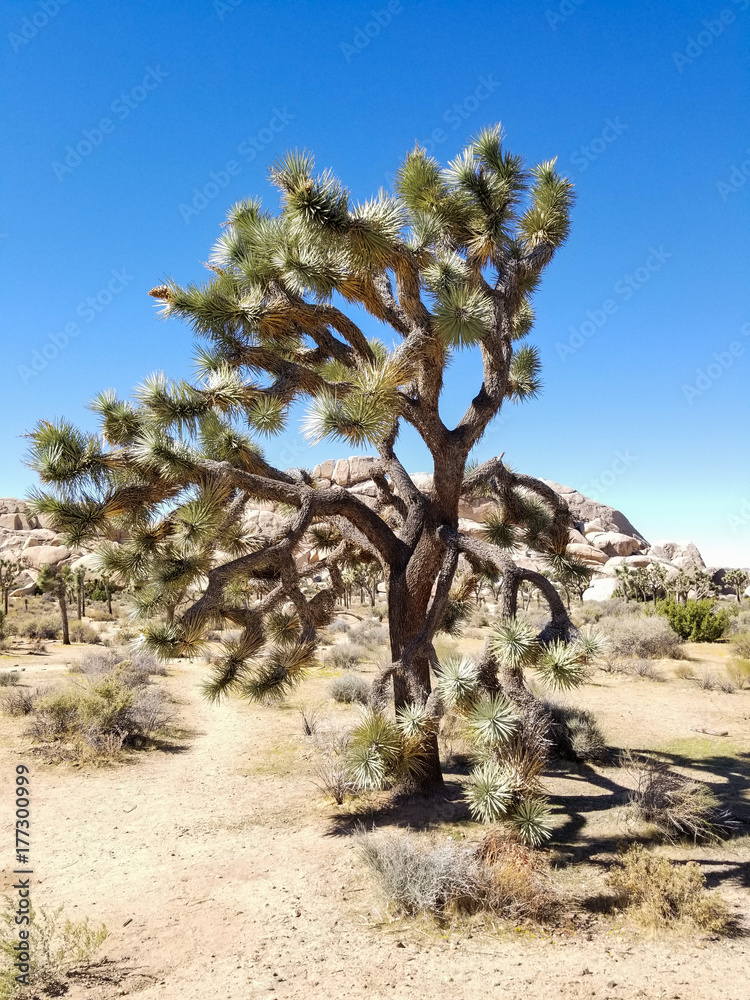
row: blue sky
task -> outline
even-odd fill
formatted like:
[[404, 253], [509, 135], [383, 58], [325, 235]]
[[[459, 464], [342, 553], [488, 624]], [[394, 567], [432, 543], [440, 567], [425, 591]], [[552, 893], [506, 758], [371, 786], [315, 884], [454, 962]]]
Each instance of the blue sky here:
[[[496, 3], [395, 0], [373, 3], [262, 3], [249, 0], [96, 4], [80, 0], [4, 4], [0, 24], [4, 84], [0, 261], [2, 267], [3, 449], [0, 494], [19, 496], [35, 483], [23, 464], [24, 434], [40, 418], [66, 417], [93, 428], [86, 401], [104, 387], [126, 393], [154, 369], [177, 377], [191, 375], [192, 337], [186, 326], [159, 321], [147, 292], [167, 274], [184, 283], [205, 277], [203, 266], [227, 209], [238, 198], [259, 194], [273, 208], [278, 195], [267, 183], [267, 165], [287, 148], [308, 147], [363, 200], [385, 185], [416, 139], [445, 163], [485, 124], [502, 121], [509, 148], [533, 162], [556, 155], [578, 189], [571, 239], [550, 266], [536, 300], [536, 341], [544, 358], [543, 397], [508, 413], [491, 427], [476, 457], [503, 453], [515, 468], [574, 486], [625, 512], [647, 539], [693, 539], [711, 565], [750, 565], [748, 207], [750, 191], [748, 52], [750, 0], [687, 0], [635, 5], [609, 0], [530, 0]], [[446, 417], [458, 416], [480, 383], [477, 359], [464, 353], [449, 370]], [[308, 450], [295, 424], [269, 450], [283, 465], [307, 464], [351, 450], [329, 442]], [[417, 441], [404, 434], [400, 452], [414, 471], [429, 467]]]

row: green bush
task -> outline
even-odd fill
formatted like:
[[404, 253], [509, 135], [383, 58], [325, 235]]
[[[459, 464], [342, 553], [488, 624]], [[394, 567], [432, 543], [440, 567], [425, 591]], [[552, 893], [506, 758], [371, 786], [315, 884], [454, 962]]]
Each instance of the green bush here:
[[714, 602], [709, 599], [704, 600], [688, 600], [684, 605], [671, 600], [659, 602], [656, 607], [660, 614], [666, 617], [674, 631], [685, 641], [700, 642], [715, 642], [723, 636], [730, 624], [730, 614], [725, 610], [714, 611]]

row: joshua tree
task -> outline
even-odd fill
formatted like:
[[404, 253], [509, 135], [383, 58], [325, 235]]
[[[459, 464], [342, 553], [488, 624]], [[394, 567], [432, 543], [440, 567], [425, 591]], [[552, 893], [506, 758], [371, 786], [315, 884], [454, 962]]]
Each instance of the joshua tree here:
[[750, 583], [750, 574], [740, 569], [729, 569], [724, 575], [722, 582], [734, 591], [738, 602], [741, 603], [741, 596]]
[[37, 582], [37, 587], [43, 592], [53, 593], [57, 597], [62, 621], [62, 642], [66, 645], [70, 645], [69, 627], [67, 607], [68, 590], [71, 580], [71, 570], [67, 567], [53, 566], [49, 564], [44, 564], [41, 569]]
[[[514, 618], [520, 584], [527, 582], [543, 593], [552, 618], [538, 638], [539, 648], [576, 638], [562, 599], [547, 577], [513, 562], [513, 547], [535, 548], [558, 574], [575, 571], [567, 550], [571, 520], [567, 505], [544, 482], [512, 471], [499, 456], [467, 471], [467, 458], [503, 405], [533, 399], [541, 389], [538, 349], [523, 343], [533, 324], [531, 298], [546, 267], [568, 236], [573, 187], [550, 160], [529, 169], [504, 147], [497, 127], [484, 130], [445, 170], [419, 147], [408, 155], [397, 173], [397, 190], [357, 205], [333, 173], [315, 174], [312, 155], [289, 152], [270, 169], [283, 201], [279, 214], [267, 213], [255, 199], [235, 204], [210, 255], [208, 283], [184, 287], [170, 281], [150, 291], [168, 316], [184, 319], [205, 342], [198, 352], [199, 375], [193, 384], [152, 375], [136, 391], [134, 404], [102, 392], [91, 405], [101, 418], [101, 437], [82, 433], [66, 422], [40, 422], [32, 433], [31, 462], [49, 491], [33, 497], [31, 512], [47, 514], [71, 542], [125, 532], [128, 541], [102, 546], [106, 570], [135, 585], [144, 644], [163, 656], [195, 654], [210, 628], [225, 620], [241, 628], [240, 638], [225, 644], [206, 691], [213, 698], [235, 690], [257, 699], [277, 698], [291, 689], [314, 658], [318, 629], [329, 622], [344, 586], [341, 569], [360, 552], [379, 562], [387, 585], [391, 659], [373, 686], [373, 706], [391, 684], [395, 709], [440, 714], [440, 693], [432, 693], [431, 671], [438, 667], [432, 640], [452, 608], [451, 588], [461, 559], [503, 578], [499, 598], [503, 619]], [[305, 469], [278, 470], [250, 436], [279, 433], [299, 400], [307, 402], [306, 435], [314, 442], [329, 438], [378, 451], [370, 474], [379, 496], [373, 504], [339, 486], [321, 487]], [[450, 360], [466, 349], [480, 355], [484, 375], [456, 426], [446, 426], [438, 406]], [[431, 490], [420, 492], [397, 455], [396, 442], [403, 424], [416, 429], [435, 463]], [[459, 497], [478, 492], [495, 499], [498, 511], [479, 540], [459, 530]], [[249, 538], [241, 520], [246, 505], [267, 501], [288, 514], [283, 528], [271, 537]], [[425, 790], [442, 784], [437, 738], [431, 730], [425, 737], [416, 783]], [[332, 527], [331, 543], [321, 560], [308, 569], [295, 556], [323, 524]], [[485, 688], [496, 689], [501, 645], [487, 648], [478, 667]], [[389, 343], [366, 337], [357, 321], [364, 312], [387, 328]], [[258, 596], [250, 606], [235, 596], [248, 579]], [[310, 597], [301, 584], [314, 576], [325, 580]], [[511, 671], [514, 691], [522, 697], [523, 679]], [[568, 661], [558, 656], [558, 676], [564, 677]]]
[[9, 605], [9, 594], [22, 570], [22, 566], [20, 562], [13, 560], [0, 559], [0, 590], [2, 594], [3, 609], [5, 614], [8, 615]]

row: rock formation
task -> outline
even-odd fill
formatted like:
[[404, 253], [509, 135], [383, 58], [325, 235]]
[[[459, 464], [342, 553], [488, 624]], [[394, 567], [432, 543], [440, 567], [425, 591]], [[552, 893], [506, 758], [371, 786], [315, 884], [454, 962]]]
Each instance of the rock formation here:
[[[573, 515], [574, 525], [570, 533], [569, 551], [594, 570], [594, 579], [583, 600], [600, 600], [610, 598], [617, 585], [615, 570], [620, 566], [644, 567], [653, 562], [663, 564], [669, 573], [692, 567], [706, 568], [697, 546], [689, 542], [660, 541], [650, 544], [623, 513], [584, 495], [572, 488], [549, 480], [543, 480], [566, 501]], [[40, 569], [45, 563], [70, 565], [73, 569], [84, 567], [93, 575], [96, 570], [96, 557], [90, 548], [70, 549], [40, 518], [28, 516], [23, 500], [0, 498], [0, 558], [18, 560], [24, 568], [12, 597], [32, 592]], [[377, 488], [370, 477], [376, 459], [369, 456], [355, 456], [345, 459], [323, 461], [311, 471], [317, 487], [342, 486], [357, 494], [366, 503], [377, 503]], [[466, 497], [459, 506], [460, 528], [468, 533], [482, 536], [484, 524], [496, 505], [489, 500]], [[284, 518], [267, 502], [246, 511], [245, 520], [248, 533], [255, 535], [272, 534], [283, 524]], [[530, 550], [513, 553], [517, 563], [543, 570], [537, 554]], [[417, 473], [411, 477], [419, 489], [427, 493], [432, 487], [432, 475]], [[301, 563], [314, 563], [319, 556], [313, 548], [300, 554]], [[717, 583], [724, 573], [716, 570]]]

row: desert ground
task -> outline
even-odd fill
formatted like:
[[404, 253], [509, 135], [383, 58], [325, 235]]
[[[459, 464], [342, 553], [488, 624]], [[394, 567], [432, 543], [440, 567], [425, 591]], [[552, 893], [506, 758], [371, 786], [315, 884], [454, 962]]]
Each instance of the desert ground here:
[[[280, 707], [264, 707], [233, 698], [211, 706], [200, 695], [206, 663], [175, 660], [157, 681], [166, 687], [178, 713], [171, 736], [155, 749], [128, 753], [121, 761], [100, 766], [51, 763], [36, 753], [23, 719], [0, 717], [1, 773], [12, 776], [19, 758], [30, 765], [33, 790], [32, 839], [34, 899], [46, 909], [64, 907], [64, 918], [104, 923], [110, 933], [91, 964], [66, 977], [66, 998], [93, 1000], [138, 994], [143, 1000], [264, 997], [470, 997], [481, 991], [491, 996], [678, 1000], [746, 1000], [750, 994], [750, 840], [745, 831], [722, 844], [670, 845], [657, 848], [676, 861], [695, 860], [730, 906], [737, 925], [731, 936], [645, 931], [620, 914], [602, 914], [583, 904], [603, 891], [620, 843], [634, 835], [634, 821], [627, 804], [629, 776], [623, 767], [557, 764], [545, 774], [556, 815], [552, 878], [558, 888], [582, 904], [548, 927], [478, 916], [444, 919], [399, 916], [387, 903], [357, 851], [357, 830], [408, 828], [429, 835], [479, 840], [484, 830], [471, 820], [460, 794], [461, 768], [449, 769], [444, 797], [395, 805], [387, 792], [336, 805], [318, 785], [318, 752], [304, 732], [299, 707], [318, 705], [323, 717], [344, 722], [358, 710], [332, 701], [327, 690], [335, 670], [320, 668]], [[675, 674], [676, 660], [655, 663], [658, 679], [598, 671], [566, 700], [594, 711], [612, 747], [656, 751], [677, 767], [708, 781], [743, 824], [750, 822], [750, 691], [708, 691]], [[94, 647], [49, 642], [44, 653], [6, 649], [1, 667], [18, 669], [24, 688], [69, 681], [68, 667]], [[718, 644], [689, 644], [682, 648], [697, 668], [719, 669], [728, 652]], [[2, 813], [11, 816], [10, 782], [3, 782]], [[454, 643], [462, 652], [478, 652], [478, 638]], [[376, 668], [365, 662], [360, 671], [365, 678]]]

